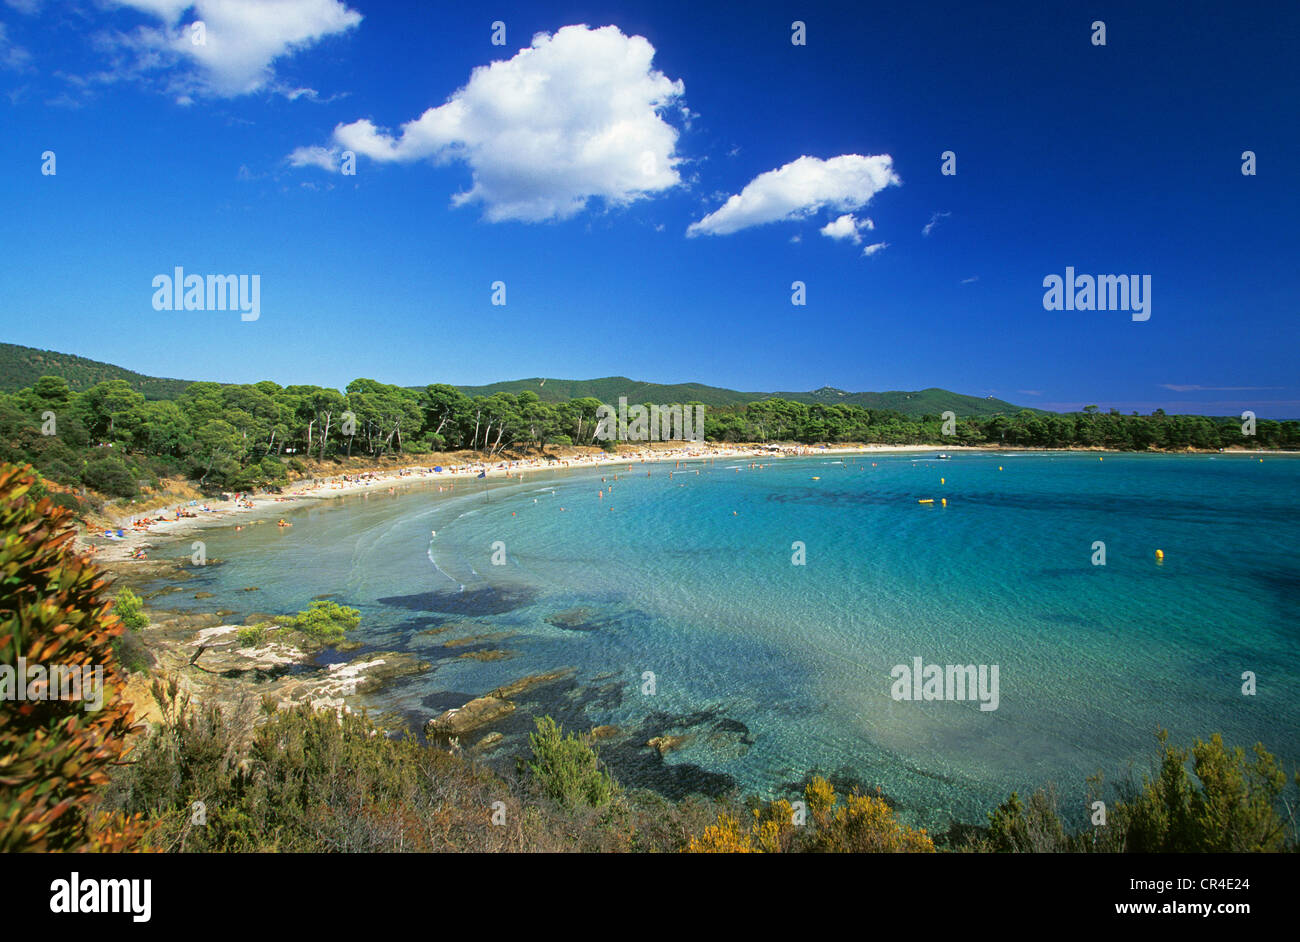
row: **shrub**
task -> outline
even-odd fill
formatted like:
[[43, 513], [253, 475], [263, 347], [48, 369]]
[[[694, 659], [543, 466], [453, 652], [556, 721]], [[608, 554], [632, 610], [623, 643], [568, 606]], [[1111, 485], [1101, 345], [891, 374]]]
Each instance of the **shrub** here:
[[263, 624], [238, 628], [236, 633], [237, 647], [242, 648], [258, 647], [266, 642], [268, 635], [268, 626]]
[[1116, 804], [1114, 824], [1125, 840], [1123, 849], [1131, 852], [1224, 853], [1275, 851], [1286, 849], [1287, 823], [1275, 806], [1286, 785], [1286, 776], [1275, 757], [1257, 743], [1251, 761], [1242, 747], [1228, 750], [1217, 732], [1207, 742], [1197, 739], [1190, 750], [1169, 746], [1167, 730], [1157, 733], [1161, 749], [1159, 770], [1155, 777], [1144, 776], [1142, 787], [1128, 800]]
[[82, 470], [81, 479], [85, 485], [108, 496], [122, 498], [137, 496], [136, 476], [123, 460], [115, 456], [104, 456], [88, 461]]
[[114, 612], [126, 628], [137, 631], [148, 625], [149, 620], [144, 608], [142, 599], [129, 588], [124, 587], [115, 594], [113, 606]]
[[598, 807], [608, 804], [616, 794], [616, 785], [602, 768], [595, 751], [584, 741], [570, 734], [566, 735], [550, 716], [536, 718], [536, 732], [529, 735], [533, 758], [523, 764], [541, 792], [565, 808]]
[[868, 853], [897, 852], [935, 852], [935, 845], [924, 829], [917, 831], [898, 823], [892, 810], [881, 796], [848, 794], [841, 803], [830, 782], [816, 776], [805, 788], [807, 811], [813, 820], [802, 826], [796, 824], [793, 805], [784, 799], [768, 803], [767, 808], [753, 809], [753, 822], [746, 828], [734, 814], [720, 813], [717, 823], [704, 829], [700, 836], [690, 840], [687, 850], [693, 853], [735, 853], [803, 851]]
[[84, 702], [70, 698], [26, 700], [0, 708], [0, 851], [66, 851], [130, 849], [143, 839], [143, 825], [131, 819], [94, 817], [91, 810], [98, 789], [108, 781], [108, 771], [121, 758], [132, 721], [130, 709], [119, 693], [123, 681], [111, 645], [124, 628], [102, 595], [108, 583], [90, 559], [72, 552], [69, 511], [27, 497], [35, 481], [29, 466], [0, 465], [0, 661], [11, 684], [19, 656], [46, 666], [69, 665], [103, 668], [104, 702], [99, 710], [87, 711]]
[[1054, 852], [1070, 850], [1070, 844], [1057, 811], [1057, 797], [1054, 789], [1040, 790], [1031, 795], [1027, 809], [1015, 791], [1009, 799], [989, 815], [988, 846], [983, 849], [997, 852]]
[[[157, 842], [167, 850], [199, 852], [423, 852], [520, 850], [525, 813], [502, 781], [462, 760], [423, 746], [410, 737], [388, 739], [364, 715], [315, 712], [305, 704], [283, 713], [267, 708], [266, 722], [246, 732], [216, 707], [196, 708], [171, 683], [154, 687], [164, 711], [164, 722], [152, 733], [137, 762], [120, 769], [112, 799], [122, 811], [147, 814], [157, 830]], [[494, 801], [506, 803], [508, 827], [491, 827]], [[202, 801], [206, 819], [202, 827], [193, 823], [194, 803]], [[550, 826], [537, 827], [539, 838], [548, 839]]]
[[318, 600], [312, 602], [308, 609], [285, 619], [283, 623], [284, 627], [300, 632], [309, 641], [327, 646], [337, 645], [345, 640], [345, 632], [355, 629], [360, 624], [360, 612], [355, 609], [342, 606], [331, 600]]

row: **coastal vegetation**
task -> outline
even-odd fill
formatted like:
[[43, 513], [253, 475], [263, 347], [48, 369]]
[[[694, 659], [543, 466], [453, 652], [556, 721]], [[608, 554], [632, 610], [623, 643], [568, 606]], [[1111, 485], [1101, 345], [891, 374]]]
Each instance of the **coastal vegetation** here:
[[[958, 826], [939, 836], [903, 824], [886, 796], [851, 790], [841, 795], [827, 779], [815, 775], [792, 797], [767, 802], [739, 795], [671, 801], [648, 791], [622, 788], [602, 769], [596, 748], [585, 736], [565, 735], [549, 717], [541, 718], [517, 777], [500, 776], [461, 754], [383, 734], [362, 714], [265, 709], [264, 721], [243, 740], [220, 710], [179, 702], [174, 684], [159, 695], [174, 707], [102, 794], [104, 810], [143, 818], [151, 829], [142, 846], [171, 851], [391, 852], [396, 851], [541, 851], [745, 853], [854, 852], [1101, 852], [1296, 851], [1295, 826], [1279, 799], [1286, 778], [1271, 755], [1257, 745], [1251, 762], [1215, 737], [1193, 745], [1194, 761], [1162, 739], [1159, 771], [1117, 791], [1108, 825], [1069, 827], [1050, 790], [1038, 790], [1026, 805], [1015, 795], [989, 814], [988, 827]], [[205, 825], [194, 824], [195, 802], [207, 810]]]
[[362, 617], [357, 609], [342, 606], [331, 600], [314, 600], [305, 611], [283, 619], [282, 628], [299, 633], [311, 646], [335, 646], [346, 641], [346, 632], [358, 627]]
[[[194, 701], [174, 674], [151, 677], [156, 723], [133, 729], [136, 716], [122, 694], [127, 679], [115, 640], [139, 635], [123, 625], [123, 615], [144, 617], [124, 589], [110, 602], [103, 570], [72, 548], [72, 513], [32, 494], [38, 482], [30, 468], [0, 467], [0, 674], [11, 676], [20, 656], [47, 664], [103, 664], [106, 679], [103, 709], [88, 712], [76, 698], [30, 700], [0, 709], [0, 850], [118, 850], [344, 852], [397, 851], [782, 852], [1115, 852], [1296, 851], [1296, 824], [1287, 807], [1288, 772], [1264, 747], [1230, 748], [1216, 734], [1179, 749], [1162, 732], [1155, 767], [1138, 781], [1090, 784], [1109, 816], [1082, 822], [1059, 809], [1053, 789], [1036, 791], [1025, 803], [1016, 793], [989, 814], [987, 827], [958, 825], [939, 835], [907, 825], [887, 795], [834, 785], [816, 774], [772, 802], [735, 793], [719, 797], [692, 795], [676, 800], [619, 784], [601, 761], [594, 735], [563, 731], [550, 717], [540, 717], [514, 776], [491, 770], [453, 740], [446, 749], [379, 726], [364, 714], [263, 701], [257, 717]], [[342, 637], [360, 619], [355, 610], [319, 599], [304, 612], [285, 620], [295, 631], [329, 641]]]
[[[102, 571], [85, 557], [71, 551], [71, 512], [30, 495], [37, 480], [29, 469], [0, 464], [0, 666], [7, 688], [0, 714], [0, 851], [104, 851], [132, 847], [144, 833], [140, 822], [94, 810], [112, 771], [126, 749], [132, 718], [129, 706], [117, 693], [123, 681], [113, 643], [125, 628], [105, 594], [107, 582]], [[60, 689], [55, 697], [31, 689], [44, 681], [33, 680], [20, 697], [14, 687], [20, 658], [45, 667], [94, 665], [103, 667], [104, 699], [99, 710], [87, 711], [82, 700]]]
[[144, 610], [143, 600], [129, 588], [124, 587], [115, 593], [114, 602], [114, 610], [125, 627], [131, 630], [138, 630], [148, 625], [148, 617]]
[[[487, 459], [544, 452], [548, 446], [615, 446], [595, 439], [601, 401], [591, 396], [550, 403], [531, 390], [471, 397], [451, 385], [432, 384], [418, 390], [357, 378], [343, 391], [308, 385], [190, 383], [173, 399], [150, 399], [125, 379], [105, 380], [78, 392], [62, 377], [44, 376], [28, 387], [0, 395], [0, 460], [32, 464], [48, 479], [68, 488], [85, 488], [111, 498], [133, 498], [165, 477], [191, 478], [206, 492], [283, 486], [306, 470], [305, 460], [372, 459], [462, 451]], [[1185, 415], [1104, 413], [1091, 405], [1079, 413], [1061, 414], [1034, 411], [960, 416], [945, 435], [942, 413], [910, 416], [894, 409], [770, 398], [708, 409], [703, 429], [706, 442], [861, 443], [1107, 448], [1119, 450], [1253, 448], [1300, 448], [1300, 421], [1258, 420], [1253, 435], [1244, 434], [1240, 419]], [[61, 493], [59, 502], [75, 506], [75, 496]]]

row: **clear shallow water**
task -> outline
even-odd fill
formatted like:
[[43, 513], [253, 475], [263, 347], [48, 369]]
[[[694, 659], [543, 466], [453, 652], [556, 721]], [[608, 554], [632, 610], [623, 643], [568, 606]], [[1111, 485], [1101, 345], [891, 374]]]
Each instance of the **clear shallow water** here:
[[[370, 649], [419, 651], [434, 667], [371, 698], [374, 707], [402, 711], [416, 722], [528, 673], [577, 667], [576, 684], [547, 689], [535, 705], [577, 727], [610, 724], [637, 731], [639, 741], [608, 746], [607, 756], [623, 779], [675, 792], [725, 775], [748, 790], [770, 794], [817, 768], [881, 786], [913, 818], [936, 826], [951, 818], [977, 822], [1010, 792], [1056, 782], [1070, 809], [1082, 806], [1086, 775], [1147, 768], [1158, 725], [1182, 742], [1220, 730], [1230, 744], [1262, 742], [1291, 766], [1300, 759], [1300, 623], [1293, 604], [1300, 595], [1300, 459], [1221, 456], [959, 455], [945, 462], [907, 455], [786, 459], [751, 470], [748, 461], [644, 465], [534, 475], [522, 482], [460, 482], [451, 495], [430, 487], [344, 499], [288, 512], [292, 530], [266, 525], [206, 532], [208, 557], [225, 560], [186, 585], [218, 594], [206, 603], [249, 611], [294, 611], [327, 594], [364, 612], [358, 636]], [[981, 712], [975, 702], [898, 702], [891, 699], [891, 668], [919, 656], [928, 664], [997, 664], [1000, 674], [998, 710]], [[640, 746], [646, 734], [692, 732], [687, 745], [663, 758]], [[484, 662], [458, 656], [488, 646], [508, 650], [508, 659]], [[1255, 698], [1239, 692], [1245, 669], [1259, 676]], [[468, 647], [443, 647], [447, 639], [502, 635]], [[806, 566], [791, 565], [793, 541], [806, 543]], [[1091, 565], [1096, 540], [1106, 543], [1107, 566]], [[644, 671], [655, 674], [656, 694], [642, 695]], [[520, 715], [506, 733], [522, 737], [528, 718]], [[506, 565], [490, 563], [500, 540]]]

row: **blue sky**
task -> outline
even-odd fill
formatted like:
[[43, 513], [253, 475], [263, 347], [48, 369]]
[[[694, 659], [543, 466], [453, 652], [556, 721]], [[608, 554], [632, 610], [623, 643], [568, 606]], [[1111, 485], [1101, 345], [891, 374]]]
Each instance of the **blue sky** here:
[[[749, 390], [948, 388], [1051, 409], [1106, 408], [1300, 416], [1295, 220], [1300, 207], [1296, 4], [1026, 4], [912, 3], [881, 10], [857, 4], [564, 3], [414, 4], [354, 0], [55, 2], [0, 0], [0, 235], [0, 340], [102, 359], [146, 373], [192, 379], [343, 385], [361, 376], [402, 384], [476, 384], [528, 376], [694, 381]], [[261, 316], [249, 323], [230, 311], [154, 311], [152, 279], [179, 266], [188, 273], [260, 275]], [[1151, 275], [1151, 319], [1137, 323], [1124, 311], [1045, 311], [1043, 278], [1077, 272]], [[356, 153], [356, 175], [337, 171], [343, 150]], [[955, 151], [957, 174], [941, 175], [941, 153]], [[806, 283], [807, 305], [791, 305], [793, 281]], [[806, 23], [806, 46], [791, 44], [793, 20]], [[1244, 150], [1256, 152], [1257, 175], [1241, 174]], [[492, 282], [506, 283], [506, 305], [492, 306]], [[1093, 45], [1093, 21], [1106, 22], [1106, 46]], [[493, 21], [505, 23], [506, 46], [491, 44]], [[44, 151], [55, 152], [57, 174], [41, 174]], [[193, 47], [193, 22], [205, 22], [206, 45]]]

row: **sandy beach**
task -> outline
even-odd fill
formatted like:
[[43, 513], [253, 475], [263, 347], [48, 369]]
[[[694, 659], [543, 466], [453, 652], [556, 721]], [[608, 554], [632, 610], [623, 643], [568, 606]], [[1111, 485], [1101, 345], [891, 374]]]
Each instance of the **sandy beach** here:
[[[305, 502], [400, 489], [422, 484], [447, 482], [449, 489], [459, 482], [481, 479], [511, 479], [538, 472], [704, 460], [767, 460], [824, 455], [1052, 450], [1019, 447], [1003, 449], [980, 446], [893, 445], [887, 444], [825, 446], [779, 445], [726, 445], [687, 443], [680, 447], [579, 455], [549, 459], [536, 458], [472, 462], [446, 466], [412, 465], [389, 470], [349, 473], [294, 482], [277, 494], [226, 494], [219, 500], [190, 500], [153, 511], [114, 517], [113, 538], [101, 527], [80, 529], [78, 548], [91, 551], [97, 560], [107, 562], [130, 562], [141, 549], [146, 553], [164, 544], [205, 528], [259, 523], [281, 515]], [[1245, 455], [1257, 452], [1241, 450], [1232, 453]], [[1257, 453], [1277, 455], [1287, 453], [1261, 451]]]

